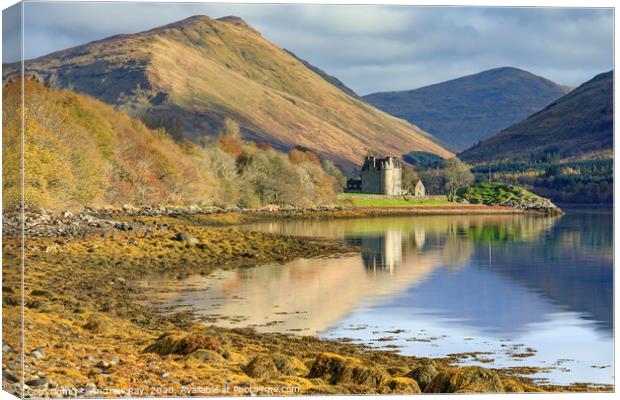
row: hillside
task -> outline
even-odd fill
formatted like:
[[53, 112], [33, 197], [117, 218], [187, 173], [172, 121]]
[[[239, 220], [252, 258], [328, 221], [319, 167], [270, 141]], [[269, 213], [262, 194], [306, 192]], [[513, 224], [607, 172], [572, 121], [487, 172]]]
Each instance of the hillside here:
[[533, 115], [460, 154], [459, 157], [470, 163], [477, 163], [496, 160], [521, 158], [526, 160], [542, 158], [547, 153], [556, 153], [562, 159], [587, 156], [613, 150], [613, 71], [597, 75], [597, 76]]
[[[52, 86], [89, 94], [145, 122], [150, 127], [164, 126], [177, 139], [197, 140], [202, 136], [215, 136], [226, 118], [232, 118], [241, 125], [243, 137], [258, 142], [269, 142], [277, 148], [286, 149], [299, 145], [313, 150], [329, 159], [350, 167], [360, 164], [365, 153], [370, 150], [377, 153], [399, 155], [414, 150], [427, 151], [446, 157], [453, 155], [435, 142], [429, 134], [403, 120], [390, 116], [342, 90], [286, 51], [271, 43], [238, 17], [226, 17], [215, 20], [205, 16], [196, 16], [137, 34], [119, 35], [31, 60], [26, 63], [26, 74], [37, 76]], [[4, 78], [16, 74], [14, 65], [3, 68]]]
[[420, 127], [434, 135], [446, 148], [456, 151], [461, 151], [534, 113], [568, 92], [568, 87], [558, 85], [544, 78], [516, 68], [506, 67], [486, 71], [409, 91], [375, 93], [362, 97], [369, 103], [390, 114], [415, 123]]
[[284, 50], [299, 61], [305, 66], [327, 81], [346, 93], [356, 98], [360, 98], [355, 91], [350, 88], [337, 78], [327, 73], [323, 70], [311, 64], [307, 61], [299, 57], [290, 50], [284, 49]]
[[[217, 140], [204, 141], [200, 146], [187, 141], [177, 143], [162, 129], [150, 130], [141, 122], [92, 97], [65, 90], [48, 89], [36, 80], [29, 79], [24, 82], [25, 106], [24, 164], [25, 168], [25, 202], [27, 206], [56, 210], [79, 209], [85, 206], [95, 207], [130, 204], [138, 206], [153, 205], [209, 205], [257, 207], [263, 204], [277, 204], [308, 205], [335, 202], [339, 179], [344, 179], [332, 164], [318, 161], [315, 154], [294, 150], [286, 154], [265, 146], [259, 147], [251, 143], [242, 143], [235, 134], [236, 126], [228, 120], [222, 136]], [[20, 203], [21, 181], [19, 170], [21, 154], [21, 87], [19, 79], [3, 85], [3, 208], [8, 209]]]

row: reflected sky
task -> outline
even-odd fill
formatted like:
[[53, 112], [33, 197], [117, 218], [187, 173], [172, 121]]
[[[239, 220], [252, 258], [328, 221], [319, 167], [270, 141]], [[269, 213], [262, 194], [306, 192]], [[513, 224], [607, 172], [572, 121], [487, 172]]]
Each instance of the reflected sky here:
[[[251, 326], [260, 331], [308, 334], [331, 338], [344, 338], [420, 356], [438, 356], [466, 352], [488, 352], [486, 366], [553, 366], [553, 371], [536, 376], [560, 384], [579, 382], [611, 383], [613, 371], [613, 215], [610, 208], [593, 211], [569, 210], [565, 216], [550, 218], [527, 216], [432, 216], [316, 221], [289, 221], [254, 224], [244, 228], [291, 235], [318, 236], [345, 240], [364, 249], [362, 253], [332, 258], [293, 261], [284, 265], [271, 264], [230, 271], [217, 271], [209, 276], [192, 276], [182, 281], [164, 278], [146, 283], [154, 290], [152, 301], [174, 310], [185, 307], [195, 310], [203, 321], [229, 327]], [[514, 356], [529, 347], [534, 349], [527, 358]]]

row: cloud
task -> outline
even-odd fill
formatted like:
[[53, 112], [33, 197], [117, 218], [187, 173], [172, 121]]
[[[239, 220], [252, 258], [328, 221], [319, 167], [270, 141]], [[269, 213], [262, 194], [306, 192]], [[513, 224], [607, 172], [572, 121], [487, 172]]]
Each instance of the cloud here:
[[[361, 94], [379, 91], [410, 89], [500, 66], [513, 66], [530, 71], [562, 84], [577, 85], [613, 67], [613, 9], [557, 8], [442, 7], [266, 4], [132, 3], [47, 3], [25, 2], [25, 57], [30, 58], [120, 33], [134, 33], [198, 14], [205, 14], [215, 18], [227, 15], [238, 15], [279, 46], [286, 48], [338, 78]], [[3, 62], [19, 59], [18, 47], [4, 45]], [[4, 38], [19, 27], [5, 23]]]

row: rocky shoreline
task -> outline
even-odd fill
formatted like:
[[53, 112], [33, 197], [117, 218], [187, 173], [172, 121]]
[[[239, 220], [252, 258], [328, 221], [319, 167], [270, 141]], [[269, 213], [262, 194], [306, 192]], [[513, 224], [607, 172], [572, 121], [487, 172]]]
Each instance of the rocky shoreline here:
[[[358, 207], [335, 205], [329, 205], [305, 208], [269, 206], [257, 209], [244, 209], [237, 207], [209, 207], [187, 206], [136, 207], [126, 206], [119, 208], [85, 208], [82, 212], [38, 210], [25, 209], [23, 215], [23, 228], [27, 238], [46, 237], [71, 237], [101, 235], [110, 235], [114, 232], [125, 232], [129, 231], [145, 233], [151, 233], [159, 229], [160, 221], [171, 218], [199, 221], [200, 225], [209, 226], [229, 226], [266, 220], [279, 219], [359, 218], [364, 217], [377, 217], [397, 215], [452, 215], [473, 214], [477, 215], [496, 214], [516, 214], [531, 211], [538, 212], [542, 215], [550, 214], [546, 207], [524, 208], [522, 204], [504, 204], [495, 206], [459, 204], [452, 206], [371, 207]], [[3, 216], [3, 237], [17, 237], [22, 231], [22, 215], [16, 211], [6, 210]]]
[[[243, 231], [230, 226], [274, 214], [268, 210], [252, 213], [231, 211], [206, 213], [166, 210], [164, 215], [110, 213], [62, 214], [42, 217], [36, 213], [26, 214], [25, 225], [30, 227], [24, 249], [27, 262], [24, 291], [25, 339], [25, 379], [28, 394], [56, 397], [118, 395], [142, 396], [260, 394], [294, 394], [546, 391], [612, 390], [610, 386], [577, 385], [562, 387], [538, 384], [517, 374], [522, 371], [455, 366], [459, 358], [423, 359], [370, 348], [362, 345], [282, 334], [260, 334], [250, 329], [226, 329], [195, 323], [190, 312], [177, 312], [165, 316], [146, 304], [149, 294], [136, 283], [151, 275], [171, 274], [182, 277], [192, 273], [208, 274], [216, 268], [233, 268], [270, 262], [284, 262], [301, 257], [324, 257], [358, 250], [340, 242]], [[19, 393], [19, 317], [21, 309], [19, 255], [21, 243], [7, 235], [5, 230], [4, 242], [3, 323], [4, 384], [6, 390]], [[352, 217], [356, 210], [320, 210]], [[291, 211], [315, 218], [318, 211]], [[227, 388], [239, 392], [223, 392]]]

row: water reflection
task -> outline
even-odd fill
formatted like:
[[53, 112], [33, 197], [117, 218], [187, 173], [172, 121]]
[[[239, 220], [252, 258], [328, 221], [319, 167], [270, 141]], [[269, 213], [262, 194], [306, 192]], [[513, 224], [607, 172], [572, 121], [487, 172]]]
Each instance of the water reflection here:
[[[613, 237], [612, 214], [609, 208], [594, 212], [571, 212], [557, 219], [528, 216], [436, 216], [314, 221], [292, 221], [254, 224], [244, 228], [289, 235], [318, 236], [344, 240], [363, 249], [363, 253], [335, 258], [299, 260], [283, 265], [272, 264], [231, 271], [219, 271], [208, 277], [194, 276], [182, 281], [163, 279], [148, 284], [162, 291], [154, 297], [166, 306], [187, 306], [198, 311], [206, 321], [225, 326], [252, 326], [260, 331], [295, 332], [333, 337], [348, 337], [376, 344], [377, 335], [396, 329], [406, 332], [390, 341], [405, 353], [434, 356], [466, 351], [481, 351], [490, 346], [500, 350], [493, 366], [524, 365], [503, 352], [503, 340], [526, 341], [539, 351], [526, 365], [547, 365], [557, 359], [574, 359], [570, 368], [582, 380], [609, 382], [611, 369], [591, 369], [591, 365], [612, 364]], [[567, 376], [549, 375], [558, 383], [569, 383], [573, 379], [569, 372]], [[434, 340], [416, 340], [423, 330]]]

